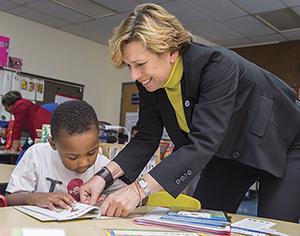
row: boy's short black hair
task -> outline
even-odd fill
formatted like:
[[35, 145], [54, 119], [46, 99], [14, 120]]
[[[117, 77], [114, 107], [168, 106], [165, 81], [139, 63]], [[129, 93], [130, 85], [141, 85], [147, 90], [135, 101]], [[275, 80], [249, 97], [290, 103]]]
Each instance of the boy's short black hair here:
[[22, 98], [21, 94], [20, 93], [20, 92], [13, 90], [11, 91], [10, 91], [3, 96], [2, 101], [2, 105], [4, 106], [8, 105], [6, 106], [14, 105], [14, 103], [18, 100]]
[[98, 121], [97, 116], [93, 107], [84, 101], [74, 100], [72, 101], [68, 101], [61, 104], [56, 108], [52, 115], [50, 127], [51, 131], [51, 135], [53, 139], [57, 139], [59, 137], [59, 133], [62, 130], [69, 135], [76, 134], [80, 134], [84, 132], [90, 131], [91, 129], [95, 129], [99, 130], [98, 125]]

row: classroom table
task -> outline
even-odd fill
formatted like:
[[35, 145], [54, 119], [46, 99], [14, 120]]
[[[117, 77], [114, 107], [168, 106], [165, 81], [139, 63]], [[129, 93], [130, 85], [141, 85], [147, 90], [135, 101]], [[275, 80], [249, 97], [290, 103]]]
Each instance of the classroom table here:
[[14, 165], [15, 164], [17, 159], [19, 155], [18, 153], [9, 151], [7, 150], [0, 150], [0, 163], [3, 164], [10, 164]]
[[[31, 217], [20, 212], [12, 207], [6, 207], [0, 208], [0, 230], [6, 229], [19, 228], [61, 228], [65, 230], [65, 235], [68, 236], [99, 236], [104, 235], [103, 229], [135, 229], [154, 230], [156, 229], [169, 231], [171, 229], [146, 226], [137, 225], [133, 223], [133, 218], [142, 214], [148, 213], [153, 208], [144, 206], [135, 210], [133, 214], [130, 215], [126, 218], [118, 218], [101, 220], [85, 219], [61, 222], [45, 222], [43, 223]], [[268, 219], [270, 221], [277, 222], [277, 225], [273, 227], [283, 233], [285, 233], [291, 236], [300, 236], [300, 224], [274, 220]], [[231, 214], [233, 223], [234, 222], [249, 216], [235, 215], [237, 214]], [[231, 235], [240, 235], [232, 233]], [[3, 236], [11, 236], [9, 235], [0, 235]], [[205, 235], [211, 235], [209, 234], [205, 233]]]
[[8, 183], [12, 172], [15, 167], [14, 165], [2, 164], [0, 164], [0, 194], [5, 194], [6, 186], [7, 188], [7, 183]]
[[10, 176], [12, 172], [15, 167], [15, 165], [4, 164], [0, 164], [0, 184], [7, 183], [9, 182]]

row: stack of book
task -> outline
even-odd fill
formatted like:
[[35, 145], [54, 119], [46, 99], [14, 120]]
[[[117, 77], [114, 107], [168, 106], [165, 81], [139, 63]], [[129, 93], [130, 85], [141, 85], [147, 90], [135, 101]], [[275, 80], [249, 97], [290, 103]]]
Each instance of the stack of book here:
[[136, 218], [135, 222], [138, 224], [148, 225], [155, 226], [161, 226], [175, 229], [179, 230], [195, 232], [204, 232], [215, 233], [219, 235], [230, 235], [230, 226], [231, 222], [230, 219], [226, 213], [222, 211], [218, 211], [208, 210], [203, 209], [197, 212], [181, 211], [173, 211], [167, 208], [158, 207], [148, 214], [144, 216]]

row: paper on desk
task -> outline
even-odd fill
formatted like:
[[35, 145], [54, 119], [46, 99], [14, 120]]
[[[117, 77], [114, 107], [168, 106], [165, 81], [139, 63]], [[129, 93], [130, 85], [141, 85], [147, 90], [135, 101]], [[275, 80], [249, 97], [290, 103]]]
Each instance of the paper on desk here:
[[277, 224], [276, 223], [264, 220], [250, 218], [246, 218], [244, 219], [231, 224], [231, 231], [233, 232], [242, 234], [246, 235], [259, 236], [270, 235], [286, 236], [286, 234], [279, 232], [274, 229], [270, 228]]
[[269, 228], [277, 224], [269, 221], [267, 221], [258, 219], [246, 218], [244, 219], [231, 224], [233, 225], [230, 225], [235, 228], [247, 229], [252, 230], [256, 230], [264, 228], [264, 229]]
[[56, 236], [65, 236], [65, 232], [64, 229], [50, 229], [32, 228], [23, 228], [22, 231], [22, 236], [51, 236], [55, 235]]
[[236, 233], [245, 235], [254, 236], [266, 236], [266, 235], [265, 233], [251, 232], [253, 231], [238, 229], [232, 228], [231, 231], [232, 233]]

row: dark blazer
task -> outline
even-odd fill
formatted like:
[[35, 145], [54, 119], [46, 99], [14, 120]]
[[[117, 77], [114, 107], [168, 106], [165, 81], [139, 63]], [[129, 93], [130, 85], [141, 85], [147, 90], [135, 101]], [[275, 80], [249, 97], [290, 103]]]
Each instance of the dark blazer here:
[[285, 170], [287, 151], [300, 127], [300, 113], [295, 104], [296, 94], [291, 88], [276, 76], [241, 57], [237, 54], [224, 48], [206, 46], [192, 43], [183, 50], [184, 73], [181, 82], [182, 96], [185, 115], [191, 133], [187, 134], [179, 128], [174, 110], [163, 88], [153, 92], [149, 92], [138, 82], [136, 83], [140, 93], [140, 106], [138, 126], [138, 132], [135, 137], [114, 160], [119, 164], [131, 181], [135, 180], [157, 148], [162, 134], [163, 126], [165, 126], [169, 135], [175, 146], [175, 151], [154, 168], [150, 173], [152, 177], [158, 181], [164, 189], [174, 196], [182, 192], [187, 185], [206, 165], [213, 157], [220, 158], [233, 159], [243, 163], [266, 171], [278, 177], [282, 176]]

